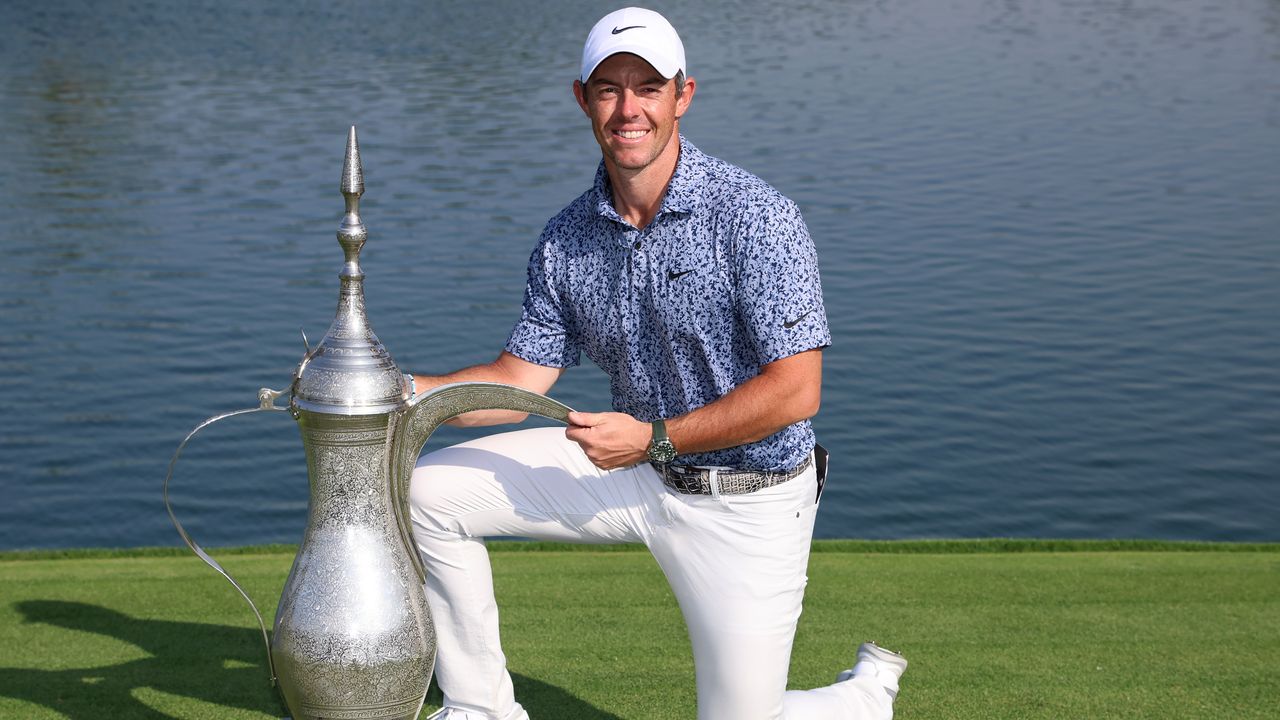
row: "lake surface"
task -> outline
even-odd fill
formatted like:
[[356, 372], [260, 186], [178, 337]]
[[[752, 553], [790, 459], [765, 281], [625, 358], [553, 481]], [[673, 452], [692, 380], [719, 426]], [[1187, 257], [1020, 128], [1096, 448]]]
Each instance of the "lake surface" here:
[[[816, 531], [821, 538], [1030, 537], [1280, 540], [1280, 2], [1272, 0], [817, 1], [796, 5], [743, 0], [723, 3], [669, 2], [660, 7], [683, 33], [698, 95], [681, 129], [700, 149], [756, 172], [800, 204], [819, 250], [834, 345], [827, 351], [819, 438], [836, 456]], [[318, 341], [333, 315], [341, 257], [334, 235], [343, 207], [338, 185], [347, 126], [359, 125], [367, 188], [361, 210], [371, 236], [362, 257], [372, 326], [403, 368], [429, 373], [493, 358], [518, 314], [527, 255], [544, 221], [591, 183], [599, 153], [569, 91], [586, 30], [613, 5], [569, 0], [540, 3], [170, 3], [52, 0], [0, 6], [0, 323], [0, 548], [178, 545], [159, 492], [172, 449], [205, 416], [254, 405], [258, 387], [284, 387], [303, 350], [300, 329]], [[299, 433], [285, 413], [238, 416], [204, 431], [185, 454], [173, 487], [175, 506], [196, 539], [210, 545], [298, 541], [306, 519], [307, 481]], [[606, 409], [609, 390], [599, 370], [571, 370], [551, 394], [580, 409]], [[429, 447], [470, 437], [447, 429]]]

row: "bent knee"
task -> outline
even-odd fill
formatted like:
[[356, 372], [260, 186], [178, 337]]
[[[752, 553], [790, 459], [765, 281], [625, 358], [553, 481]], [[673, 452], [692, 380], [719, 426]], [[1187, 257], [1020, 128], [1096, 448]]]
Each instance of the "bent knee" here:
[[410, 516], [415, 533], [422, 531], [448, 531], [456, 514], [449, 509], [456, 507], [458, 469], [439, 462], [439, 451], [421, 457], [411, 476], [408, 495]]
[[457, 519], [468, 514], [509, 505], [509, 501], [495, 482], [495, 472], [491, 469], [479, 466], [466, 448], [454, 446], [430, 453], [420, 458], [410, 480], [409, 495], [410, 515], [415, 531], [431, 531], [458, 532]]

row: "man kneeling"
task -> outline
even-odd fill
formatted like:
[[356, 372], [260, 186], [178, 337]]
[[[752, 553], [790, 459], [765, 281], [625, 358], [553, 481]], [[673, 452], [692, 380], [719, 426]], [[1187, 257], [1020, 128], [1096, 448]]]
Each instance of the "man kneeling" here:
[[[696, 91], [677, 32], [660, 14], [630, 7], [604, 16], [590, 32], [573, 92], [604, 154], [593, 185], [547, 224], [531, 256], [522, 314], [497, 360], [445, 375], [415, 377], [417, 393], [451, 381], [497, 381], [544, 393], [584, 353], [610, 376], [614, 412], [571, 413], [569, 430], [535, 429], [494, 435], [425, 455], [412, 478], [413, 531], [428, 574], [427, 595], [438, 632], [437, 678], [446, 706], [433, 717], [454, 720], [518, 720], [529, 717], [516, 701], [500, 644], [498, 616], [484, 536], [511, 536], [588, 543], [645, 543], [670, 582], [687, 624], [695, 661], [699, 720], [865, 720], [889, 718], [906, 659], [869, 642], [858, 647], [855, 664], [830, 686], [810, 691], [786, 691], [791, 648], [801, 609], [811, 537], [825, 470], [825, 452], [816, 444], [809, 420], [819, 407], [823, 348], [830, 344], [814, 244], [795, 204], [753, 174], [702, 153], [678, 131]], [[484, 425], [523, 419], [505, 411], [482, 411], [459, 417], [458, 424]]]

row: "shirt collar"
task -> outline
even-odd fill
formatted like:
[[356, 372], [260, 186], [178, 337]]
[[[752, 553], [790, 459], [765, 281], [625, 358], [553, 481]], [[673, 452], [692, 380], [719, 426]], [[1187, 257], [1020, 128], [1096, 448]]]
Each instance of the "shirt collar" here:
[[[699, 192], [705, 173], [705, 155], [682, 135], [679, 135], [680, 151], [675, 172], [669, 184], [656, 219], [667, 213], [693, 213], [698, 206]], [[594, 183], [598, 213], [606, 218], [619, 222], [625, 222], [616, 211], [612, 204], [611, 184], [603, 159], [598, 167]]]

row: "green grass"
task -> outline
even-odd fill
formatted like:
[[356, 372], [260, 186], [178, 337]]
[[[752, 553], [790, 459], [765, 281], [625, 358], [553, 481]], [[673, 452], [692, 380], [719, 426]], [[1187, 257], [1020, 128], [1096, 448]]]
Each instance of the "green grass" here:
[[[834, 541], [817, 543], [792, 665], [791, 687], [825, 686], [849, 662], [856, 643], [872, 637], [903, 651], [911, 661], [897, 708], [902, 720], [1013, 718], [1272, 718], [1280, 696], [1280, 546], [1123, 542], [977, 541], [881, 543]], [[142, 719], [191, 718], [264, 720], [284, 713], [267, 681], [261, 640], [251, 614], [229, 584], [183, 550], [0, 553], [0, 718]], [[505, 644], [519, 697], [536, 720], [687, 719], [695, 716], [691, 658], [680, 615], [655, 563], [642, 551], [495, 542], [494, 562]], [[291, 560], [290, 547], [214, 552], [271, 617]], [[427, 709], [440, 701], [433, 688]]]

